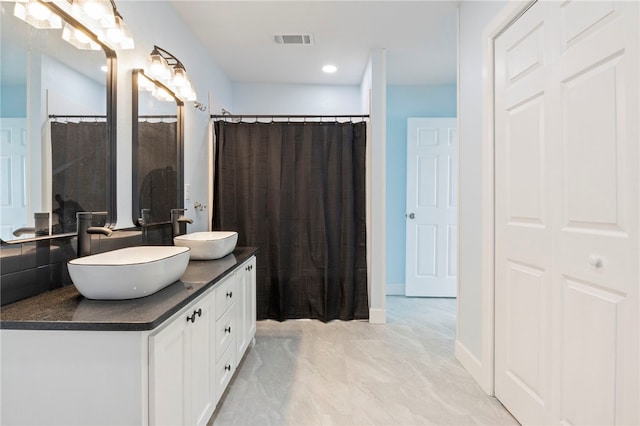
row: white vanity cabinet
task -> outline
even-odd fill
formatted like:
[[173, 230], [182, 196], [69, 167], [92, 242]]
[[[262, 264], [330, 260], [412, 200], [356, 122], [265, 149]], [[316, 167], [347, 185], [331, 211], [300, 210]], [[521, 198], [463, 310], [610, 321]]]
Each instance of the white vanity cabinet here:
[[209, 291], [172, 318], [167, 325], [149, 337], [149, 423], [155, 425], [205, 425], [215, 409], [215, 383], [213, 379], [212, 364], [214, 356], [215, 294], [214, 290]]
[[[36, 301], [10, 308], [3, 314], [0, 341], [1, 356], [0, 395], [0, 425], [206, 425], [255, 333], [255, 269], [255, 248], [231, 260], [230, 265], [201, 262], [188, 267], [180, 285], [176, 284], [163, 293], [135, 301], [105, 302], [81, 300], [73, 288], [61, 289]], [[39, 306], [60, 304], [60, 314], [52, 311], [36, 312]], [[175, 302], [181, 299], [189, 302], [165, 319]], [[25, 314], [13, 314], [14, 308], [33, 310], [26, 319], [13, 319]], [[64, 311], [72, 303], [79, 303], [72, 312]], [[55, 315], [64, 319], [47, 319]], [[32, 320], [39, 315], [44, 319]]]

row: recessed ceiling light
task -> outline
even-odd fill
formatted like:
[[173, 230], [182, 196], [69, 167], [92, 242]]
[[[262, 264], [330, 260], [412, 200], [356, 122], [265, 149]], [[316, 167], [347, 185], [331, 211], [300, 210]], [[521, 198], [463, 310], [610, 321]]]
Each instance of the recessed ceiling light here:
[[333, 73], [337, 71], [337, 67], [333, 65], [325, 65], [322, 67], [322, 71], [326, 73]]
[[102, 65], [104, 66], [101, 66], [101, 71], [106, 72], [107, 72], [108, 69], [106, 65]]

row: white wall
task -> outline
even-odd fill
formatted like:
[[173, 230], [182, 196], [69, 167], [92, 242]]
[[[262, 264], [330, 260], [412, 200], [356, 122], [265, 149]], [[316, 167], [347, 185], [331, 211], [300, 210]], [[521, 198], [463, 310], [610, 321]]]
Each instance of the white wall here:
[[98, 82], [89, 78], [76, 70], [50, 56], [43, 54], [41, 60], [42, 90], [47, 90], [47, 113], [57, 115], [106, 115], [106, 94], [104, 82]]
[[483, 122], [482, 112], [483, 68], [483, 30], [505, 5], [505, 1], [465, 1], [460, 4], [459, 23], [459, 86], [458, 90], [459, 144], [459, 209], [458, 224], [459, 228], [458, 291], [458, 318], [455, 356], [489, 394], [493, 392], [492, 374], [486, 374], [492, 370], [493, 359], [487, 359], [485, 351], [486, 340], [483, 334], [483, 315], [490, 315], [482, 310], [482, 214], [482, 150]]
[[[340, 85], [268, 84], [254, 83], [233, 83], [233, 108], [229, 111], [235, 114], [266, 114], [285, 115], [289, 114], [318, 115], [339, 115], [360, 114], [360, 91], [358, 86]], [[220, 115], [220, 110], [212, 112]]]
[[130, 1], [118, 2], [118, 8], [134, 37], [136, 49], [129, 51], [118, 51], [118, 101], [117, 110], [118, 128], [117, 135], [118, 199], [117, 228], [132, 226], [132, 190], [131, 159], [132, 139], [131, 130], [132, 76], [131, 71], [135, 68], [145, 68], [146, 60], [154, 45], [158, 46], [174, 54], [184, 65], [197, 91], [198, 101], [206, 105], [210, 102], [210, 108], [206, 111], [201, 111], [193, 107], [192, 103], [185, 103], [185, 124], [184, 137], [185, 142], [184, 173], [185, 183], [191, 186], [191, 199], [185, 201], [185, 207], [189, 209], [185, 216], [194, 219], [194, 223], [188, 226], [189, 231], [207, 230], [210, 226], [208, 211], [197, 211], [192, 207], [195, 200], [207, 205], [211, 185], [208, 176], [210, 150], [208, 129], [209, 113], [223, 109], [232, 109], [232, 86], [230, 81], [211, 57], [208, 52], [179, 17], [170, 2]]
[[[368, 81], [363, 80], [362, 91], [370, 90], [370, 119], [368, 147], [367, 153], [368, 159], [367, 168], [369, 172], [368, 177], [369, 208], [368, 223], [369, 282], [370, 302], [370, 323], [386, 323], [386, 317], [386, 182], [386, 87], [386, 49], [373, 49], [371, 57], [371, 72], [365, 72], [365, 78], [370, 78], [370, 88]], [[363, 104], [366, 100], [366, 93], [362, 93], [361, 97]]]

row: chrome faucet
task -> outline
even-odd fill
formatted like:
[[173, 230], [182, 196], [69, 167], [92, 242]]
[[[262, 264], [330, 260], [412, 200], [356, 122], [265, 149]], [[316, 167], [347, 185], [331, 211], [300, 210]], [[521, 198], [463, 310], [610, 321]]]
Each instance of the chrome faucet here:
[[105, 227], [91, 227], [92, 216], [92, 212], [77, 212], [77, 253], [78, 257], [86, 256], [91, 254], [91, 234], [101, 234], [108, 237], [112, 235], [112, 230]]
[[140, 227], [144, 227], [151, 223], [151, 209], [147, 208], [142, 208], [141, 211], [141, 216], [138, 220]]
[[188, 209], [180, 208], [175, 209], [171, 209], [172, 236], [172, 239], [177, 236], [181, 235], [180, 226], [181, 223], [189, 223], [189, 224], [193, 223], [193, 220], [184, 216], [183, 213]]

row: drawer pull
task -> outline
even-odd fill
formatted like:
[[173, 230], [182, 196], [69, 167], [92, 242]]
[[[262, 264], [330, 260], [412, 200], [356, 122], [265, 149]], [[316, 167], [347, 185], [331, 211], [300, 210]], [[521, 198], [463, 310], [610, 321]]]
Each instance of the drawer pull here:
[[231, 290], [230, 292], [227, 292], [226, 295], [228, 298], [232, 298], [233, 294]]
[[229, 364], [227, 365], [223, 368], [227, 371], [231, 371], [231, 365]]
[[227, 327], [224, 329], [225, 333], [231, 333], [231, 327], [229, 327], [231, 326]]
[[202, 311], [201, 308], [196, 311], [194, 310], [191, 316], [186, 316], [187, 322], [191, 321], [193, 324], [195, 321], [196, 317], [200, 317], [202, 315]]

